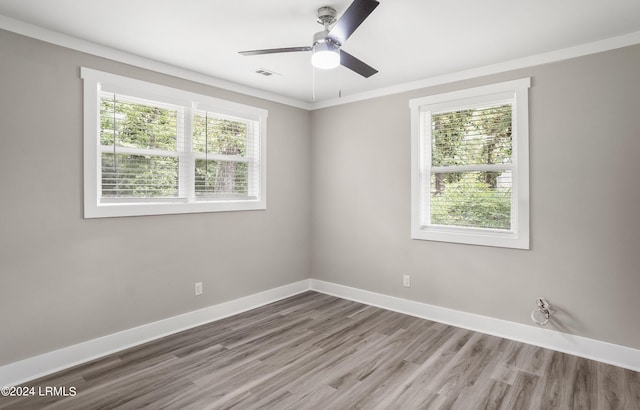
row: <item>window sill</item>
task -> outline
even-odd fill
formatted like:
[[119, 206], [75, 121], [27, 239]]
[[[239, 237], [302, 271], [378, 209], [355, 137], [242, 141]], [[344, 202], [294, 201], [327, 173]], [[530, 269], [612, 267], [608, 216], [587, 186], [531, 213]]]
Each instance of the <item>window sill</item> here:
[[246, 211], [253, 210], [266, 210], [266, 200], [222, 200], [220, 201], [214, 201], [186, 203], [121, 203], [85, 204], [84, 215], [84, 219], [97, 218], [120, 217], [132, 216], [159, 215], [196, 213], [219, 212]]
[[518, 234], [512, 231], [505, 231], [490, 229], [482, 229], [451, 227], [431, 226], [413, 227], [411, 237], [415, 240], [423, 240], [444, 242], [507, 248], [520, 249], [526, 250], [530, 249], [529, 244], [529, 236], [522, 233]]

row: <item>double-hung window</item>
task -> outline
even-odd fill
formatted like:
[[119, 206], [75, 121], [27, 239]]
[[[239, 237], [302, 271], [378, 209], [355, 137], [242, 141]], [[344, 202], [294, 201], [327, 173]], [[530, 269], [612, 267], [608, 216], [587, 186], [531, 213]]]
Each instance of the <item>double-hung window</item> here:
[[265, 209], [266, 205], [266, 125], [267, 111], [261, 109], [172, 88], [89, 69], [83, 67], [84, 93], [84, 169], [85, 218]]
[[512, 81], [410, 100], [412, 131], [412, 238], [417, 239], [525, 249], [529, 249], [528, 127], [528, 92], [530, 78]]

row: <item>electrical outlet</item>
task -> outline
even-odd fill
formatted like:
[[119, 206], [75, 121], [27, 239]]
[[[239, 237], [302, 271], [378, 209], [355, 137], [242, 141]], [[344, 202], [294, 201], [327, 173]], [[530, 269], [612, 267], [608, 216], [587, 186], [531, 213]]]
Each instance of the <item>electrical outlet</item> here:
[[409, 287], [411, 286], [410, 281], [410, 275], [403, 275], [403, 286], [405, 287]]
[[203, 291], [203, 286], [202, 282], [196, 282], [195, 285], [195, 296], [202, 295]]

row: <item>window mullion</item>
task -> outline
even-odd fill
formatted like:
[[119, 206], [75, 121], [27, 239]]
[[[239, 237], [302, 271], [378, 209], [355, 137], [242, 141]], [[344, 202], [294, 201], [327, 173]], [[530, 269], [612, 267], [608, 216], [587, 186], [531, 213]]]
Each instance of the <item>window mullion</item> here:
[[99, 149], [101, 153], [120, 154], [126, 154], [148, 156], [178, 157], [180, 156], [180, 151], [171, 151], [159, 149], [139, 148], [117, 146], [114, 150], [113, 146], [100, 145]]
[[180, 153], [179, 184], [179, 191], [180, 197], [187, 199], [187, 202], [195, 202], [195, 162], [193, 154], [193, 119], [194, 111], [193, 107], [186, 107], [180, 112], [183, 117], [182, 126], [178, 130], [178, 149]]
[[432, 170], [432, 132], [431, 128], [432, 116], [432, 111], [421, 112], [420, 131], [420, 136], [422, 134], [420, 152], [420, 162], [422, 170], [420, 180], [420, 194], [422, 199], [421, 222], [421, 226], [430, 225], [431, 223], [431, 217], [430, 182]]
[[250, 197], [254, 197], [258, 195], [258, 191], [259, 181], [257, 181], [258, 177], [258, 163], [256, 156], [260, 149], [258, 147], [258, 152], [254, 152], [253, 147], [259, 144], [259, 139], [257, 134], [259, 131], [252, 122], [247, 122], [246, 129], [247, 127], [247, 140], [246, 144], [247, 148], [246, 156], [248, 160], [248, 176], [247, 174], [248, 182], [248, 194]]
[[432, 166], [430, 169], [432, 173], [442, 173], [465, 172], [469, 172], [478, 171], [483, 172], [504, 171], [508, 171], [514, 169], [514, 166], [511, 164], [476, 164], [472, 165], [462, 165], [440, 166]]
[[212, 153], [207, 153], [193, 152], [192, 155], [195, 159], [205, 160], [212, 161], [222, 161], [233, 162], [248, 163], [253, 159], [249, 158], [235, 155], [224, 155]]

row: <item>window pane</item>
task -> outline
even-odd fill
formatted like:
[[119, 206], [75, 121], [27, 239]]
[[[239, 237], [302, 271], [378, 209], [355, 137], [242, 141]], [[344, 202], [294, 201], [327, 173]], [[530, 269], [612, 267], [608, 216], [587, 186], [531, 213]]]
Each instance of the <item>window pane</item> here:
[[469, 227], [503, 229], [507, 230], [511, 228], [511, 197], [512, 179], [511, 170], [502, 172], [467, 172], [445, 173], [433, 173], [431, 177], [431, 223], [437, 225], [444, 225]]
[[203, 197], [231, 197], [246, 198], [248, 195], [248, 163], [244, 162], [203, 160], [196, 160], [196, 167], [195, 188], [196, 196]]
[[247, 126], [246, 122], [219, 118], [211, 114], [206, 114], [200, 111], [194, 117], [193, 152], [239, 156], [245, 157], [247, 149]]
[[102, 153], [102, 197], [146, 197], [157, 198], [178, 196], [178, 159], [174, 157], [148, 156], [139, 155], [119, 154], [115, 155], [115, 163], [113, 153]]
[[432, 114], [431, 120], [432, 138], [432, 166], [470, 165], [483, 164], [502, 164], [511, 163], [512, 143], [512, 137], [511, 118], [512, 108], [510, 104], [497, 106]]
[[121, 96], [115, 96], [111, 94], [103, 94], [100, 102], [101, 145], [113, 145], [115, 140], [115, 145], [121, 147], [155, 149], [175, 151], [177, 146], [177, 137], [178, 115], [177, 110], [163, 108], [148, 104], [124, 101]]

